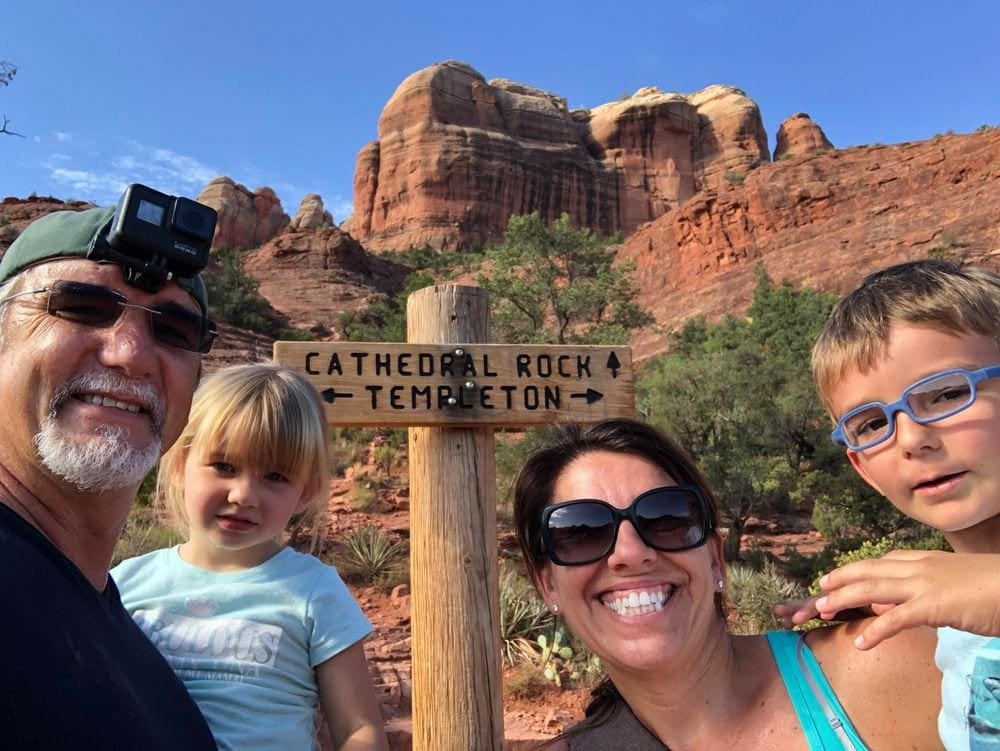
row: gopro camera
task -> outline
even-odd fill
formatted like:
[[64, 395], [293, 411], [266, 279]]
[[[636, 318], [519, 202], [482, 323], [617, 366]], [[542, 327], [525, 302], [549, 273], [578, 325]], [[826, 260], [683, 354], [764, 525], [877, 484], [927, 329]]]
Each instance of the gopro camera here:
[[212, 208], [187, 198], [167, 195], [135, 182], [129, 185], [120, 199], [104, 241], [96, 243], [88, 256], [95, 260], [106, 260], [121, 264], [125, 281], [149, 292], [157, 292], [164, 283], [176, 277], [192, 278], [207, 266], [218, 213]]

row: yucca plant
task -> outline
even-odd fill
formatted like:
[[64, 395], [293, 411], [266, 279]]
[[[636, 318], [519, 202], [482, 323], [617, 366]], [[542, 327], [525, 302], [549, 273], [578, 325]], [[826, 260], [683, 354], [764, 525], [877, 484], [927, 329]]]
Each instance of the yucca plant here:
[[552, 617], [527, 580], [508, 561], [502, 561], [500, 568], [499, 584], [501, 645], [503, 663], [508, 666], [513, 666], [526, 661], [534, 661], [538, 656], [537, 637], [551, 628]]
[[371, 525], [366, 525], [348, 534], [345, 539], [346, 547], [337, 560], [338, 569], [346, 576], [358, 578], [369, 584], [385, 582], [399, 573], [402, 568], [406, 549], [402, 543], [391, 538], [379, 529]]

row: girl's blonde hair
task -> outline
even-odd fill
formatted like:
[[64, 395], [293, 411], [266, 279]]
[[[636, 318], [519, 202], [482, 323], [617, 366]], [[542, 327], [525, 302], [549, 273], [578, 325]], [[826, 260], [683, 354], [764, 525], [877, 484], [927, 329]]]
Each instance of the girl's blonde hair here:
[[162, 456], [157, 478], [157, 505], [173, 528], [185, 535], [190, 531], [184, 504], [184, 466], [191, 452], [203, 457], [215, 451], [227, 460], [278, 471], [292, 479], [306, 482], [306, 493], [310, 496], [308, 510], [314, 513], [328, 499], [330, 475], [327, 430], [322, 403], [314, 387], [296, 372], [271, 361], [230, 366], [217, 371], [203, 379], [194, 396], [188, 423], [172, 448]]

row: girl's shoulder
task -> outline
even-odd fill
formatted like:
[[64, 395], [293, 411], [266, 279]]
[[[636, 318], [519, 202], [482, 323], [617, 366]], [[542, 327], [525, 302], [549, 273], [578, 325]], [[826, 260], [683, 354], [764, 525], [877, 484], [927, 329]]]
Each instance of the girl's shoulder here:
[[317, 584], [333, 582], [342, 583], [339, 573], [333, 565], [324, 562], [310, 554], [297, 551], [290, 547], [285, 547], [266, 564], [270, 570], [273, 576], [281, 578], [294, 578]]

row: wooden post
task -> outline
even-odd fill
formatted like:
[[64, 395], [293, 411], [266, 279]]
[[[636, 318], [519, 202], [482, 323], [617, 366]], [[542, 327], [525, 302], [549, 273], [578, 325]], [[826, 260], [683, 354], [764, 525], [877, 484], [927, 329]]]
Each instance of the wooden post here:
[[[498, 551], [496, 529], [495, 456], [493, 428], [414, 427], [409, 429], [411, 532], [411, 620], [413, 700], [413, 748], [417, 751], [500, 751], [503, 741], [503, 724], [499, 632]], [[478, 287], [439, 284], [410, 294], [407, 305], [407, 332], [410, 343], [490, 343], [488, 294]]]

